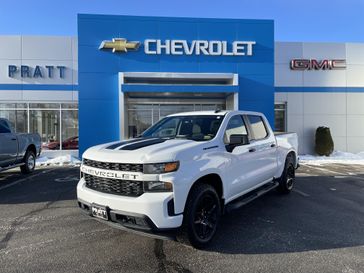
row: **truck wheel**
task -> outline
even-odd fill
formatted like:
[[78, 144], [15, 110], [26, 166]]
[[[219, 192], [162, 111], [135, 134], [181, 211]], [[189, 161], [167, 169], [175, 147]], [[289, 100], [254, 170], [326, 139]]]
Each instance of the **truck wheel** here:
[[283, 193], [287, 194], [291, 192], [293, 188], [295, 180], [295, 172], [294, 161], [292, 157], [290, 156], [289, 156], [286, 158], [285, 167], [281, 176], [278, 181], [279, 183], [278, 190]]
[[212, 240], [216, 232], [221, 214], [221, 208], [220, 199], [216, 191], [212, 186], [205, 184], [198, 184], [191, 191], [187, 200], [181, 233], [177, 238], [180, 242], [192, 245], [193, 247], [200, 248], [206, 247]]
[[28, 149], [24, 157], [24, 162], [25, 164], [20, 167], [22, 173], [25, 174], [31, 173], [33, 171], [35, 167], [35, 163], [36, 159], [34, 152]]

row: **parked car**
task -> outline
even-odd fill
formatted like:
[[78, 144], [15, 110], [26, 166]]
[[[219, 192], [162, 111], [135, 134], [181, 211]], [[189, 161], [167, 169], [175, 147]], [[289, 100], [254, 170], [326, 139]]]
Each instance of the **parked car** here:
[[[62, 142], [62, 149], [65, 150], [77, 150], [78, 148], [78, 136], [74, 136], [67, 139]], [[56, 150], [60, 149], [60, 142], [58, 141], [53, 141], [43, 144], [42, 147], [43, 149]]]
[[7, 119], [0, 118], [0, 172], [11, 168], [20, 167], [22, 173], [29, 173], [33, 171], [35, 167], [36, 157], [40, 155], [41, 149], [41, 139], [39, 134], [30, 134], [20, 133], [18, 134], [14, 132], [10, 123]]
[[291, 193], [295, 179], [295, 170], [298, 166], [297, 154], [298, 142], [296, 133], [279, 134], [275, 136], [265, 116], [257, 112], [235, 111], [208, 111], [176, 114], [164, 118], [144, 132], [139, 138], [123, 141], [118, 141], [89, 148], [83, 155], [83, 161], [81, 167], [81, 178], [77, 187], [78, 205], [91, 216], [115, 227], [150, 234], [156, 237], [171, 237], [171, 234], [177, 234], [177, 239], [199, 248], [206, 246], [213, 238], [223, 213], [242, 206], [274, 188], [278, 188], [281, 193]]

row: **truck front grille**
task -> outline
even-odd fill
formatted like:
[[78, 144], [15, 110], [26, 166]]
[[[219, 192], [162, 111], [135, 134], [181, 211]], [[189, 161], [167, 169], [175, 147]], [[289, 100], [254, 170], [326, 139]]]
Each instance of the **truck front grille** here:
[[84, 178], [86, 182], [86, 187], [100, 192], [118, 195], [136, 197], [140, 196], [144, 193], [143, 186], [143, 182], [141, 181], [122, 180], [116, 179], [105, 178], [91, 175], [84, 173]]
[[143, 172], [143, 164], [138, 164], [118, 163], [114, 163], [102, 162], [88, 159], [84, 159], [83, 162], [83, 164], [88, 166], [102, 169], [111, 170], [121, 171], [134, 172]]

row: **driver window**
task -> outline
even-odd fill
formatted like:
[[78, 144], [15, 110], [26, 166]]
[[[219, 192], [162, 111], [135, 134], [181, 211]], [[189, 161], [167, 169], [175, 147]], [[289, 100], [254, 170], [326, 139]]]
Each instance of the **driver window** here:
[[229, 144], [230, 142], [230, 136], [234, 134], [247, 135], [247, 132], [245, 124], [241, 115], [235, 115], [229, 120], [224, 136], [224, 142], [225, 144]]

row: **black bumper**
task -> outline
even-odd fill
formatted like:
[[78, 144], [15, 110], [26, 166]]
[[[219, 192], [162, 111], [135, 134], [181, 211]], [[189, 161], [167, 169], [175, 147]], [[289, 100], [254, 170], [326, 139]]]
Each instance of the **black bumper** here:
[[109, 220], [105, 220], [97, 218], [92, 215], [91, 208], [91, 204], [79, 199], [78, 202], [78, 206], [88, 215], [94, 219], [100, 222], [119, 229], [135, 233], [141, 235], [159, 239], [170, 240], [176, 240], [176, 236], [179, 232], [179, 228], [167, 229], [161, 229], [157, 228], [153, 222], [149, 217], [145, 215], [115, 210], [111, 210], [110, 208], [106, 208]]

